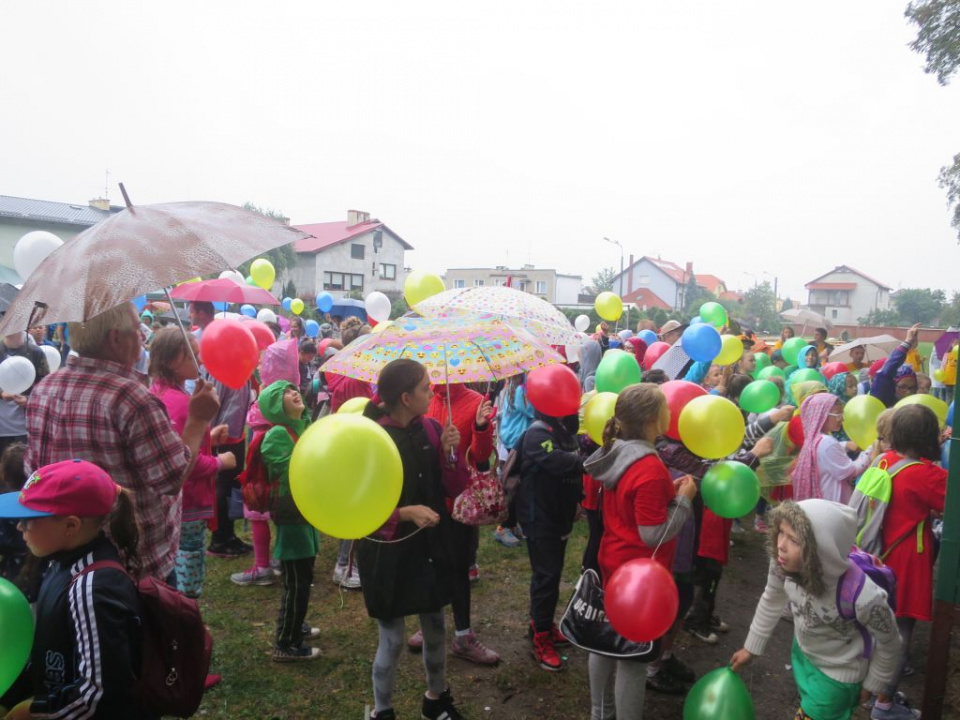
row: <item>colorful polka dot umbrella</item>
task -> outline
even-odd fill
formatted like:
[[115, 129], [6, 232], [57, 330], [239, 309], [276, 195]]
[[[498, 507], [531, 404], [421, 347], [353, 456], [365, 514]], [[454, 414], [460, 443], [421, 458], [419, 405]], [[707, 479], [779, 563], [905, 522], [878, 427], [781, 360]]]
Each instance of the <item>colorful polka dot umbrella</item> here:
[[444, 319], [418, 318], [398, 318], [381, 331], [360, 337], [323, 364], [323, 371], [375, 383], [383, 367], [391, 361], [402, 357], [412, 359], [426, 366], [430, 381], [439, 384], [451, 384], [494, 381], [550, 364], [563, 362], [563, 358], [548, 346], [538, 341], [524, 330], [497, 319], [469, 317]]
[[430, 297], [416, 305], [414, 309], [424, 317], [439, 318], [454, 318], [468, 316], [500, 319], [522, 328], [542, 342], [551, 345], [581, 344], [577, 332], [565, 315], [551, 304], [536, 296], [513, 288], [500, 286], [483, 286], [447, 290]]

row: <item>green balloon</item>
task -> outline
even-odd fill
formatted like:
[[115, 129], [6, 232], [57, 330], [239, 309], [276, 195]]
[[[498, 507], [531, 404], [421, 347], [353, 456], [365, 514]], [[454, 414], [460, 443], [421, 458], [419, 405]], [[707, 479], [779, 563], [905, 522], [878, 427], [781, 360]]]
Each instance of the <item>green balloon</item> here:
[[755, 508], [760, 496], [759, 482], [755, 472], [746, 465], [735, 461], [722, 461], [714, 464], [705, 474], [701, 484], [701, 492], [704, 504], [718, 516], [726, 518], [740, 518]]
[[641, 369], [634, 356], [623, 351], [614, 349], [605, 353], [596, 370], [596, 392], [609, 392], [618, 393], [627, 386], [641, 382]]
[[801, 382], [814, 381], [820, 382], [826, 384], [826, 379], [818, 370], [811, 368], [796, 369], [789, 377], [790, 383], [794, 385]]
[[759, 379], [758, 374], [766, 368], [771, 366], [771, 362], [769, 357], [766, 353], [758, 352], [755, 355], [756, 366], [753, 375], [754, 379]]
[[740, 407], [748, 412], [757, 413], [763, 413], [774, 408], [779, 404], [781, 395], [779, 388], [773, 383], [768, 380], [756, 380], [746, 386], [741, 393], [739, 400]]
[[728, 667], [723, 667], [706, 674], [690, 689], [683, 707], [683, 720], [755, 720], [755, 709], [747, 687], [739, 676]]
[[787, 363], [794, 365], [798, 363], [798, 356], [801, 349], [807, 345], [807, 341], [802, 338], [793, 337], [787, 340], [782, 347], [782, 354]]
[[702, 304], [699, 311], [699, 315], [703, 321], [712, 325], [715, 327], [720, 328], [726, 325], [728, 320], [725, 308], [717, 302], [710, 301]]
[[794, 372], [799, 368], [795, 365], [792, 364], [782, 369], [787, 379], [789, 379]]
[[757, 371], [756, 376], [757, 380], [767, 380], [773, 376], [777, 376], [785, 380], [786, 380], [786, 375], [783, 369], [769, 364], [767, 367]]
[[32, 648], [34, 632], [34, 622], [28, 601], [19, 589], [6, 579], [0, 578], [0, 635], [3, 639], [3, 649], [0, 653], [0, 694], [5, 693], [21, 673], [29, 657]]
[[245, 284], [251, 286], [256, 286], [256, 284], [253, 279], [252, 276], [248, 275], [245, 279]]

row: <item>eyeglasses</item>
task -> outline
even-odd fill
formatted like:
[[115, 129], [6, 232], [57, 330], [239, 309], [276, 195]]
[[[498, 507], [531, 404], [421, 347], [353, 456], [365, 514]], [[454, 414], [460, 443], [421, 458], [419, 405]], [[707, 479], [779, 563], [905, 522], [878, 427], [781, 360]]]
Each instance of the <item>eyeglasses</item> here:
[[828, 413], [828, 416], [831, 417], [842, 419], [843, 418], [843, 414], [842, 412], [840, 413]]

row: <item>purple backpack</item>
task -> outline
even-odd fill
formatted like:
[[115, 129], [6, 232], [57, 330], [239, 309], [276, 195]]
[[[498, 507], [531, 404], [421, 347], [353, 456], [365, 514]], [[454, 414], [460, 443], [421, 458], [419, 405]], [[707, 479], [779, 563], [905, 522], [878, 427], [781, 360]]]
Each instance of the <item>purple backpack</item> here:
[[862, 637], [864, 646], [863, 657], [870, 658], [872, 651], [872, 638], [868, 630], [856, 619], [856, 602], [868, 578], [887, 593], [887, 602], [892, 610], [896, 610], [896, 577], [892, 569], [888, 567], [877, 557], [855, 547], [848, 556], [850, 567], [843, 575], [837, 585], [837, 606], [840, 617], [854, 622]]

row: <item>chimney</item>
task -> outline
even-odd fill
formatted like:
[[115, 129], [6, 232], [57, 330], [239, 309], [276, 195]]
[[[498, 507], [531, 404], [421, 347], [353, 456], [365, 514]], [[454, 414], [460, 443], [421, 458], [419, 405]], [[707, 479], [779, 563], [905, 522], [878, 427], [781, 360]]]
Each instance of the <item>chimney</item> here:
[[370, 218], [369, 212], [354, 210], [348, 210], [348, 215], [347, 226], [350, 227], [363, 223], [368, 222]]
[[688, 261], [689, 262], [686, 262], [685, 270], [686, 276], [688, 279], [693, 273], [693, 266], [692, 262]]
[[110, 203], [109, 199], [105, 198], [96, 198], [88, 201], [89, 207], [97, 209], [102, 211], [109, 212], [110, 210]]

